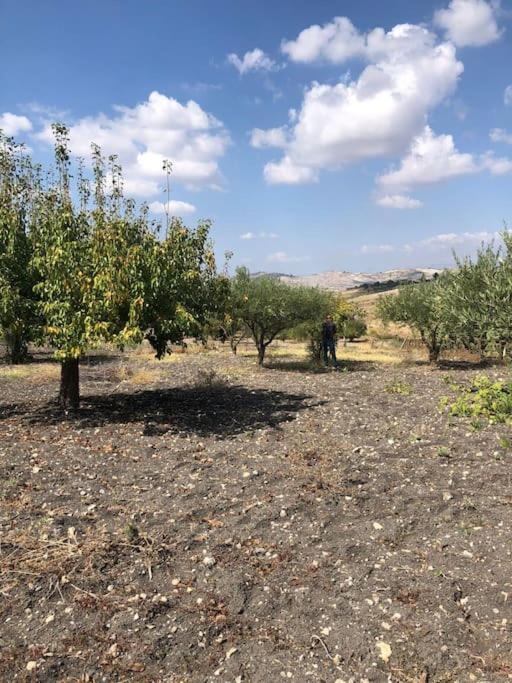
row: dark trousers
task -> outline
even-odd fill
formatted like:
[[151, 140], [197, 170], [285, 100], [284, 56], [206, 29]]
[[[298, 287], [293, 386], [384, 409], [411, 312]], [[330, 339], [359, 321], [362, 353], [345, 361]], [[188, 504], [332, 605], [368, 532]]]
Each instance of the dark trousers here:
[[330, 354], [334, 366], [337, 366], [336, 351], [336, 347], [334, 339], [327, 339], [322, 341], [323, 351], [323, 360], [325, 365], [328, 365], [328, 355]]

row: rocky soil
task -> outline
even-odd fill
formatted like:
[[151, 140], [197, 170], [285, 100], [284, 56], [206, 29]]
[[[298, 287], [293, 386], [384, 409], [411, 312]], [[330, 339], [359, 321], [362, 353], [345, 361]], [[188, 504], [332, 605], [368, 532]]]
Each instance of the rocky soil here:
[[161, 366], [158, 377], [145, 387], [118, 381], [111, 357], [82, 368], [84, 402], [79, 416], [60, 416], [53, 403], [56, 380], [0, 378], [0, 681], [274, 682], [499, 681], [512, 679], [512, 455], [509, 429], [450, 418], [439, 409], [439, 399], [451, 393], [447, 377], [469, 383], [476, 370], [353, 364], [341, 372], [313, 372], [285, 360], [259, 371], [252, 360], [213, 353], [192, 355]]

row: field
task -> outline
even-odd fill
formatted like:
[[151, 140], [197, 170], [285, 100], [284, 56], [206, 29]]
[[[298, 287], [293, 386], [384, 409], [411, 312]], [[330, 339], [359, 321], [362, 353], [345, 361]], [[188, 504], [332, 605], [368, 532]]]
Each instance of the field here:
[[[420, 351], [401, 356], [397, 344], [362, 342], [339, 348], [343, 364], [341, 372], [310, 369], [300, 345], [279, 344], [261, 371], [248, 345], [235, 357], [220, 347], [204, 352], [197, 346], [158, 363], [144, 350], [122, 356], [107, 352], [85, 359], [81, 367], [83, 406], [77, 417], [61, 418], [55, 407], [59, 367], [43, 354], [21, 368], [0, 368], [0, 681], [275, 682], [399, 682], [498, 681], [512, 679], [511, 480], [511, 428], [449, 417], [438, 405], [453, 381], [467, 383], [482, 369], [453, 361], [434, 371], [423, 362]], [[509, 370], [495, 366], [484, 370], [492, 376], [504, 376]]]

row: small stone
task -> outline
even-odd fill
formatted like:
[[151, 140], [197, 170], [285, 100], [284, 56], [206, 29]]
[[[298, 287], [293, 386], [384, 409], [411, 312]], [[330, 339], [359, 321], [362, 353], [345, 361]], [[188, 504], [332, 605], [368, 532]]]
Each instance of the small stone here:
[[379, 651], [379, 655], [380, 659], [387, 663], [391, 657], [392, 651], [390, 645], [384, 641], [379, 641], [376, 645], [377, 650]]
[[37, 661], [31, 660], [33, 661], [29, 661], [26, 666], [27, 671], [34, 671], [37, 667]]
[[215, 566], [216, 562], [215, 558], [211, 557], [212, 556], [208, 556], [203, 559], [203, 563], [207, 568], [211, 568]]

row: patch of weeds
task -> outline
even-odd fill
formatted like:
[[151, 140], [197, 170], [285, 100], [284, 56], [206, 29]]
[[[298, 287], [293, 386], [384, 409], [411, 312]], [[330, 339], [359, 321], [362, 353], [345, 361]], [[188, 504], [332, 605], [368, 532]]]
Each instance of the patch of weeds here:
[[227, 382], [225, 378], [221, 376], [213, 369], [202, 369], [198, 371], [195, 381], [193, 385], [195, 389], [220, 389], [227, 386]]
[[504, 450], [510, 450], [512, 447], [512, 443], [511, 439], [507, 437], [501, 436], [498, 441], [500, 447]]
[[412, 387], [409, 383], [398, 380], [386, 386], [385, 390], [389, 393], [403, 395], [410, 395], [412, 392]]
[[127, 525], [124, 530], [127, 539], [130, 543], [134, 543], [138, 540], [140, 535], [139, 530], [137, 526], [130, 522]]
[[438, 448], [437, 452], [437, 456], [443, 458], [450, 458], [451, 456], [450, 450], [447, 446], [442, 446]]
[[472, 418], [470, 424], [471, 429], [474, 431], [478, 431], [484, 428], [484, 424], [481, 419], [476, 418]]
[[455, 381], [451, 375], [447, 374], [446, 374], [442, 376], [442, 381], [453, 390], [457, 390], [458, 389], [460, 385]]
[[459, 417], [480, 418], [485, 418], [492, 424], [502, 423], [512, 426], [512, 382], [500, 380], [494, 381], [484, 375], [479, 375], [473, 381], [469, 387], [457, 386], [457, 390], [459, 394], [453, 402], [448, 398], [441, 399], [441, 407], [448, 408], [450, 415]]

